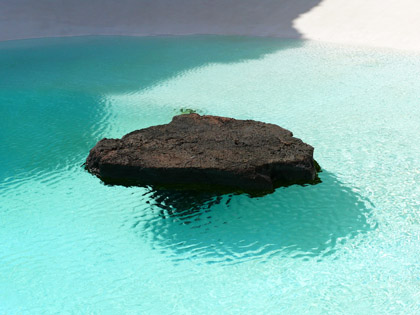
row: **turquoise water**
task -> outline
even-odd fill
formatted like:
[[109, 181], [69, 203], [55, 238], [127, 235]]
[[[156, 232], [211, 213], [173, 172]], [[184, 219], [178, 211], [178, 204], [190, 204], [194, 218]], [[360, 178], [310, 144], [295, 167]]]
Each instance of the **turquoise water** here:
[[[420, 55], [392, 51], [340, 46], [302, 41], [257, 38], [202, 36], [141, 38], [119, 37], [87, 37], [0, 42], [0, 313], [5, 314], [331, 314], [420, 314]], [[258, 198], [241, 195], [217, 195], [105, 186], [81, 167], [91, 147], [102, 137], [119, 137], [132, 130], [168, 122], [182, 108], [191, 108], [203, 113], [258, 120], [279, 124], [315, 147], [315, 157], [324, 169], [320, 185], [279, 188], [273, 194]]]

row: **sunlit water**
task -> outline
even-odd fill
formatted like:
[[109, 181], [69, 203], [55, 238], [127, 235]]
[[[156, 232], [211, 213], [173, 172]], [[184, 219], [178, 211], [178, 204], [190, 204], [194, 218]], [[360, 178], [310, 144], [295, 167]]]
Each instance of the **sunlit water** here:
[[[155, 38], [92, 37], [14, 41], [0, 43], [0, 314], [92, 313], [106, 314], [420, 314], [420, 55], [322, 44], [300, 41], [209, 36], [205, 37]], [[281, 188], [266, 197], [252, 198], [245, 195], [212, 195], [105, 186], [81, 167], [91, 147], [102, 137], [119, 137], [132, 130], [168, 122], [182, 108], [191, 108], [203, 113], [276, 123], [293, 131], [295, 135], [315, 147], [315, 157], [323, 168], [322, 184]]]

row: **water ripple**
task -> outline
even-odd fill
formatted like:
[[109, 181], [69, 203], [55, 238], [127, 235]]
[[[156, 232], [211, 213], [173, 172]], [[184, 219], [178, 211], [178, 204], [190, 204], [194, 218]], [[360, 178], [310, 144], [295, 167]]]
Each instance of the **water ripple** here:
[[[341, 313], [420, 314], [419, 296], [420, 180], [419, 57], [316, 43], [270, 39], [202, 37], [165, 38], [82, 37], [0, 43], [0, 301], [0, 313], [14, 314], [77, 313], [156, 313], [237, 313], [334, 314]], [[264, 198], [251, 198], [245, 195], [224, 195], [183, 193], [103, 185], [80, 167], [92, 146], [103, 137], [117, 137], [136, 129], [167, 122], [182, 108], [192, 108], [202, 113], [273, 122], [291, 130], [297, 136], [315, 147], [316, 158], [327, 171], [321, 174], [324, 183], [315, 186], [282, 188]]]
[[136, 215], [127, 223], [140, 237], [149, 239], [156, 248], [169, 252], [174, 260], [198, 258], [207, 262], [239, 262], [255, 258], [268, 259], [275, 255], [290, 255], [296, 258], [323, 256], [333, 253], [337, 244], [374, 229], [376, 226], [371, 217], [371, 204], [356, 192], [340, 183], [333, 174], [323, 171], [322, 176], [323, 183], [313, 186], [293, 186], [279, 189], [273, 194], [257, 198], [241, 195], [220, 195], [205, 193], [159, 190], [151, 190], [143, 197], [147, 200], [144, 207], [139, 207], [132, 212]]

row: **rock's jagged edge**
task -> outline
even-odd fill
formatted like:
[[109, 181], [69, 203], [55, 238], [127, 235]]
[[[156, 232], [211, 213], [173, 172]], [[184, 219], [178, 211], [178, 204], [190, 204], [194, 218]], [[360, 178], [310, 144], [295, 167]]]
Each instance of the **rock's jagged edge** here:
[[[135, 131], [126, 135], [121, 139], [102, 139], [90, 152], [85, 164], [87, 170], [98, 177], [107, 185], [139, 186], [150, 187], [156, 190], [163, 189], [201, 191], [209, 191], [221, 193], [247, 193], [253, 196], [261, 196], [272, 192], [277, 188], [282, 186], [316, 184], [321, 181], [317, 173], [321, 171], [318, 163], [312, 158], [314, 148], [293, 137], [291, 132], [275, 125], [252, 121], [242, 121], [229, 118], [213, 116], [201, 116], [197, 114], [175, 116], [170, 124], [155, 126]], [[271, 136], [276, 135], [269, 142], [279, 135], [280, 142], [285, 140], [287, 145], [298, 145], [299, 150], [307, 151], [304, 157], [295, 161], [263, 163], [256, 166], [246, 165], [241, 169], [234, 168], [230, 165], [218, 168], [193, 167], [165, 167], [164, 163], [159, 166], [154, 165], [147, 167], [147, 162], [133, 161], [131, 155], [139, 152], [129, 151], [133, 146], [140, 145], [142, 150], [155, 152], [160, 144], [164, 148], [158, 154], [165, 154], [165, 150], [176, 150], [173, 146], [165, 149], [168, 141], [174, 139], [174, 131], [181, 130], [177, 140], [182, 139], [181, 146], [193, 142], [187, 149], [196, 154], [197, 150], [197, 142], [204, 142], [212, 148], [205, 140], [212, 139], [212, 132], [223, 132], [224, 125], [231, 125], [232, 130], [237, 131], [236, 127], [240, 128], [252, 126], [257, 131], [262, 128]], [[250, 146], [252, 140], [262, 140], [253, 134], [240, 136], [236, 135], [231, 139], [229, 133], [223, 142], [224, 146], [219, 150], [229, 150], [225, 147], [232, 145], [229, 141], [233, 139], [235, 143], [242, 141], [240, 148]], [[203, 127], [206, 132], [202, 134], [193, 132]], [[153, 143], [152, 149], [147, 147], [148, 141]], [[124, 156], [124, 149], [129, 153]], [[208, 139], [197, 139], [197, 137], [203, 137]]]

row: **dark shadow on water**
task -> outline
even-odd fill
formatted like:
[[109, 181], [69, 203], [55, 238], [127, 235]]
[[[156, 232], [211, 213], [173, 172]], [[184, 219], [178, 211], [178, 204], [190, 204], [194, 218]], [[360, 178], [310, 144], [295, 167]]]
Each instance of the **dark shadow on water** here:
[[[278, 40], [262, 38], [211, 36], [159, 37], [138, 38], [134, 37], [95, 37], [52, 38], [4, 42], [0, 42], [0, 138], [0, 163], [5, 166], [0, 168], [0, 179], [12, 176], [27, 176], [31, 173], [48, 172], [60, 167], [83, 163], [90, 149], [104, 136], [109, 136], [104, 132], [110, 119], [106, 95], [116, 93], [121, 94], [142, 91], [192, 69], [215, 63], [233, 63], [260, 58], [265, 55], [279, 50], [299, 47], [302, 42], [294, 40]], [[163, 121], [156, 116], [156, 121], [150, 120], [150, 126]], [[138, 103], [138, 108], [150, 106], [148, 104]], [[167, 109], [174, 115], [174, 111]]]
[[203, 35], [199, 36], [124, 37], [112, 36], [92, 36], [57, 38], [29, 39], [20, 41], [0, 42], [0, 69], [9, 75], [0, 77], [0, 88], [22, 88], [23, 82], [25, 90], [34, 88], [39, 89], [86, 91], [100, 96], [104, 93], [124, 93], [141, 91], [192, 69], [215, 63], [234, 63], [261, 58], [265, 55], [281, 50], [300, 47], [304, 41], [291, 39], [281, 39], [257, 37]]
[[358, 193], [340, 183], [334, 175], [325, 171], [321, 175], [323, 182], [313, 186], [293, 186], [277, 189], [275, 193], [263, 197], [251, 198], [246, 195], [219, 195], [208, 193], [157, 191], [150, 191], [147, 195], [149, 206], [141, 210], [129, 224], [140, 237], [148, 238], [155, 248], [168, 254], [175, 260], [196, 259], [200, 262], [213, 263], [236, 263], [252, 259], [266, 260], [275, 255], [280, 255], [305, 259], [316, 256], [320, 259], [335, 252], [338, 244], [342, 244], [360, 234], [376, 228], [370, 214], [372, 205]]

